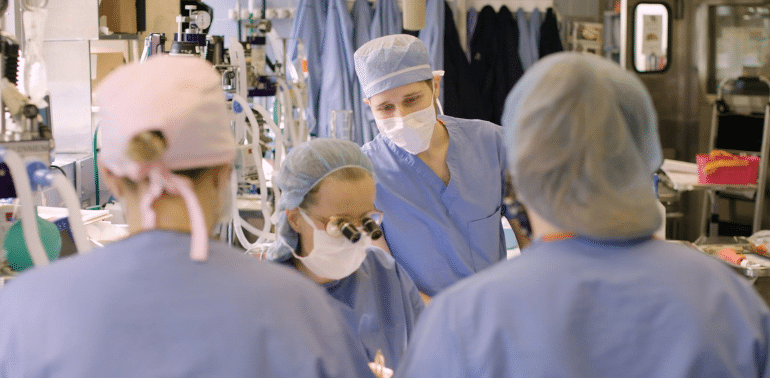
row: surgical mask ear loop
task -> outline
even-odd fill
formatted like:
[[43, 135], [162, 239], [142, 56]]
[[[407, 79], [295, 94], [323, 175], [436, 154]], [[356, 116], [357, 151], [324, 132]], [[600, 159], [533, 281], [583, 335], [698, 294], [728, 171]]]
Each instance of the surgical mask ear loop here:
[[[431, 86], [432, 90], [432, 92], [435, 92], [435, 88], [433, 84], [434, 81], [435, 83], [435, 76], [438, 76], [443, 77], [446, 71], [442, 70], [434, 70], [436, 71], [432, 71], [432, 72], [434, 76], [433, 81]], [[444, 115], [443, 107], [442, 106], [439, 99], [440, 96], [437, 96], [435, 100], [440, 115]], [[440, 88], [439, 90], [439, 95], [440, 93]], [[436, 93], [431, 93], [434, 94]]]
[[441, 104], [438, 98], [436, 98], [436, 104], [438, 108], [439, 112], [440, 115], [444, 115], [443, 109]]
[[[438, 96], [436, 96], [435, 99], [435, 105], [437, 106], [439, 114], [442, 115], [444, 115], [443, 108], [441, 104]], [[432, 91], [432, 97], [435, 96], [435, 87], [432, 83], [431, 87]], [[433, 79], [434, 81], [435, 83], [435, 79]]]

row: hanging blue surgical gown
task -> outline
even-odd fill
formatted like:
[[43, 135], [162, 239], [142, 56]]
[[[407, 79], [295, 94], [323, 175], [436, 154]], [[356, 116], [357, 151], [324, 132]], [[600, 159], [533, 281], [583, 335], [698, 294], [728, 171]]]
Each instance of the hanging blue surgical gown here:
[[[361, 340], [370, 361], [373, 361], [378, 350], [382, 351], [387, 367], [393, 369], [397, 367], [407, 348], [407, 343], [413, 332], [416, 321], [425, 306], [413, 281], [391, 256], [379, 248], [371, 247], [367, 250], [367, 257], [359, 268], [350, 276], [324, 285], [330, 295], [336, 299], [348, 323]], [[291, 264], [288, 259], [285, 264]]]
[[293, 377], [372, 377], [363, 350], [331, 298], [313, 283], [290, 269], [250, 258], [223, 243], [211, 242], [209, 259], [201, 264], [189, 258], [190, 235], [168, 231], [150, 231], [136, 235], [82, 255], [30, 270], [11, 280], [0, 292], [0, 377]]
[[353, 26], [353, 46], [355, 51], [362, 45], [370, 40], [370, 30], [372, 22], [373, 11], [371, 5], [368, 0], [356, 0], [351, 11], [351, 14]]
[[[380, 0], [375, 2], [374, 9], [374, 13], [372, 17], [369, 36], [370, 40], [378, 38], [386, 35], [401, 34], [403, 30], [402, 25], [402, 17], [397, 0]], [[365, 123], [362, 124], [363, 133], [362, 144], [370, 142], [379, 132], [373, 115], [369, 106], [362, 106], [361, 110]], [[363, 92], [360, 98], [364, 99]]]
[[[428, 50], [432, 70], [444, 70], [444, 47], [445, 25], [445, 0], [426, 0], [425, 23], [425, 27], [419, 31], [419, 37], [428, 49]], [[439, 95], [439, 100], [442, 104], [444, 102], [443, 87]]]
[[466, 42], [465, 51], [467, 56], [467, 60], [470, 62], [472, 58], [471, 53], [471, 41], [473, 40], [474, 32], [475, 32], [478, 18], [478, 11], [474, 7], [470, 7], [467, 12], [466, 25]]
[[[364, 95], [359, 81], [357, 75], [353, 75], [353, 81], [355, 97], [354, 102], [359, 104], [359, 112], [355, 113], [354, 128], [355, 142], [361, 145], [372, 140], [376, 132], [372, 133], [376, 128], [373, 116], [368, 106], [363, 103]], [[353, 45], [354, 51], [370, 40], [370, 31], [372, 24], [373, 11], [368, 0], [356, 0], [351, 12], [353, 27]]]
[[374, 12], [371, 25], [370, 39], [375, 39], [383, 36], [402, 33], [402, 17], [397, 0], [378, 0], [374, 6]]
[[[360, 144], [372, 137], [371, 129], [362, 130], [362, 123], [366, 118], [358, 81], [355, 75], [353, 56], [355, 50], [354, 39], [368, 41], [368, 35], [363, 35], [357, 30], [368, 27], [368, 20], [372, 15], [365, 15], [367, 4], [356, 4], [354, 11], [357, 18], [367, 25], [356, 25], [355, 31], [352, 17], [345, 0], [300, 0], [297, 9], [297, 15], [293, 21], [291, 37], [300, 38], [304, 41], [308, 64], [308, 128], [312, 134], [321, 137], [330, 137], [330, 122], [332, 111], [339, 110], [349, 110], [353, 112], [353, 133], [351, 140]], [[296, 54], [296, 48], [290, 43], [289, 50]]]
[[501, 221], [503, 206], [506, 160], [500, 127], [486, 121], [461, 119], [445, 116], [438, 116], [445, 124], [449, 137], [449, 143], [446, 160], [451, 176], [448, 186], [418, 157], [397, 146], [382, 134], [363, 147], [363, 151], [373, 162], [377, 184], [375, 206], [384, 213], [382, 228], [392, 255], [414, 280], [420, 291], [431, 296], [461, 279], [488, 267], [505, 258], [506, 253]]
[[[299, 0], [296, 10], [296, 14], [292, 23], [291, 37], [302, 40], [307, 61], [308, 77], [308, 91], [307, 122], [310, 133], [317, 134], [317, 121], [319, 114], [319, 105], [323, 74], [322, 55], [324, 46], [323, 39], [329, 0]], [[296, 59], [298, 51], [295, 43], [290, 41], [289, 50], [293, 55], [292, 60]]]
[[536, 9], [529, 15], [529, 21], [527, 15], [523, 9], [519, 8], [516, 15], [516, 19], [519, 31], [519, 55], [525, 71], [534, 64], [539, 58], [539, 38], [541, 22], [539, 11]]
[[318, 137], [330, 137], [330, 123], [332, 111], [339, 110], [348, 110], [353, 111], [355, 124], [355, 115], [360, 114], [360, 109], [364, 104], [360, 101], [354, 101], [359, 95], [358, 90], [354, 84], [355, 71], [353, 57], [353, 27], [351, 15], [347, 7], [346, 0], [329, 0], [329, 5], [323, 39], [322, 61], [323, 67], [323, 75], [320, 92], [318, 122]]
[[529, 246], [526, 253], [466, 280], [441, 293], [423, 313], [407, 355], [397, 371], [398, 377], [575, 377], [760, 377], [769, 375], [770, 311], [748, 282], [719, 261], [687, 247], [649, 238], [617, 244], [601, 243], [580, 238], [573, 238], [549, 243], [536, 242]]

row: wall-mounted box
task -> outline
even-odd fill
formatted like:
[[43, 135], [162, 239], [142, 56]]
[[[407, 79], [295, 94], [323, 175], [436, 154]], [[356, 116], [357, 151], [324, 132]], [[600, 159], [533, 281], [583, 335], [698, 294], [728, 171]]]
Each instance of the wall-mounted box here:
[[99, 83], [111, 72], [118, 67], [125, 64], [126, 60], [123, 52], [118, 51], [114, 52], [103, 52], [91, 53], [91, 59], [92, 69], [91, 67], [92, 76], [91, 81], [92, 91], [97, 88]]
[[137, 11], [136, 0], [102, 0], [99, 6], [99, 17], [106, 16], [108, 29], [114, 33], [137, 34]]

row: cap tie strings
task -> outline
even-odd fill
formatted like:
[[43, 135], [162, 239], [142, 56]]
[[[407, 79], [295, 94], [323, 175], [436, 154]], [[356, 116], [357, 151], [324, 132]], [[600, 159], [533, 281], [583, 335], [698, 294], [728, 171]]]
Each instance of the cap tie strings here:
[[141, 227], [145, 230], [152, 230], [156, 225], [156, 214], [152, 207], [156, 199], [160, 197], [164, 191], [181, 196], [186, 205], [190, 219], [192, 241], [190, 255], [191, 259], [195, 261], [206, 261], [208, 252], [207, 250], [208, 244], [205, 219], [199, 202], [190, 179], [173, 173], [164, 166], [155, 164], [149, 171], [147, 175], [149, 179], [149, 187], [140, 201], [140, 209], [143, 215]]

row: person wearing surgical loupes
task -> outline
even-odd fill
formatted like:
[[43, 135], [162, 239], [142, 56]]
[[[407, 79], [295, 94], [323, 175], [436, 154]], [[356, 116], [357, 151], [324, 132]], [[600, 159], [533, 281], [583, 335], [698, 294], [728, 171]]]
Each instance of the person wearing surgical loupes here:
[[106, 183], [123, 204], [131, 236], [91, 252], [24, 272], [0, 290], [0, 377], [256, 377], [372, 377], [365, 354], [349, 326], [340, 317], [334, 301], [309, 280], [294, 271], [248, 257], [243, 252], [207, 237], [220, 216], [229, 213], [226, 204], [230, 189], [229, 181], [237, 147], [230, 129], [230, 119], [217, 70], [203, 59], [162, 56], [120, 67], [106, 77], [95, 92], [99, 107], [101, 149], [97, 159]]
[[524, 254], [464, 280], [433, 299], [421, 318], [408, 352], [396, 375], [400, 377], [701, 377], [766, 377], [770, 375], [770, 310], [748, 281], [715, 258], [683, 245], [656, 239], [653, 235], [662, 222], [652, 178], [662, 162], [656, 111], [649, 93], [637, 76], [611, 61], [594, 55], [570, 52], [550, 55], [535, 63], [509, 93], [502, 118], [512, 179], [519, 199], [527, 205], [535, 239]]
[[325, 288], [332, 297], [336, 298], [345, 318], [357, 333], [367, 351], [370, 361], [374, 361], [379, 349], [388, 368], [395, 368], [401, 359], [417, 318], [423, 309], [424, 304], [410, 276], [384, 251], [371, 245], [372, 240], [382, 237], [378, 224], [382, 215], [375, 207], [375, 185], [372, 165], [356, 144], [349, 141], [333, 139], [315, 139], [294, 147], [284, 159], [274, 183], [282, 191], [276, 214], [277, 240], [268, 248], [267, 259], [292, 266]]
[[[485, 121], [460, 119], [436, 115], [436, 101], [439, 91], [440, 73], [431, 71], [427, 49], [419, 39], [408, 35], [389, 35], [367, 42], [355, 52], [355, 66], [367, 103], [371, 109], [380, 134], [361, 148], [373, 163], [377, 182], [376, 206], [384, 212], [383, 228], [385, 243], [381, 243], [408, 272], [424, 295], [431, 296], [461, 279], [486, 268], [506, 258], [506, 250], [500, 215], [505, 213], [504, 196], [506, 188], [506, 164], [501, 127]], [[521, 246], [525, 245], [523, 234], [518, 232]], [[518, 225], [512, 224], [517, 232]]]

